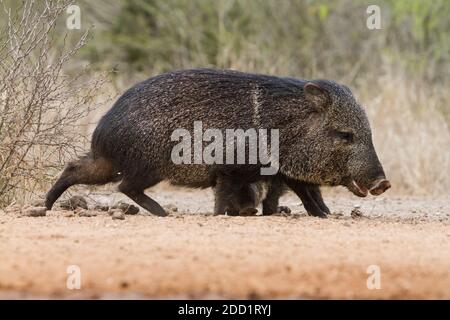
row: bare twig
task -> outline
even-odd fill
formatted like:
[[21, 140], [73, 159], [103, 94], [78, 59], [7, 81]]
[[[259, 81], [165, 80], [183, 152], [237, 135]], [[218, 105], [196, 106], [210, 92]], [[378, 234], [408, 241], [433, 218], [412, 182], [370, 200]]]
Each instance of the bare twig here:
[[[89, 77], [88, 69], [84, 68], [76, 74], [70, 76], [64, 73], [64, 68], [76, 53], [87, 43], [90, 30], [80, 34], [77, 43], [67, 41], [67, 30], [58, 28], [59, 23], [71, 1], [66, 0], [38, 1], [33, 0], [25, 1], [21, 7], [15, 11], [8, 7], [3, 0], [0, 0], [0, 9], [6, 20], [4, 30], [0, 30], [0, 205], [5, 204], [23, 194], [25, 189], [28, 193], [49, 182], [50, 178], [66, 159], [83, 152], [87, 139], [83, 135], [80, 120], [84, 118], [102, 102], [94, 102], [99, 90], [106, 83], [106, 77]], [[55, 39], [64, 39], [58, 46]]]

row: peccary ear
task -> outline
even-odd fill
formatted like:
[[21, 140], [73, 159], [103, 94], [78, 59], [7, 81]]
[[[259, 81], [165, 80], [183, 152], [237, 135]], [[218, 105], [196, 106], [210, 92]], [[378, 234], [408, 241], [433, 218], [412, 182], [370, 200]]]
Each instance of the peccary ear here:
[[304, 91], [306, 99], [312, 103], [318, 110], [319, 111], [323, 111], [327, 108], [326, 107], [329, 102], [329, 96], [326, 90], [319, 85], [315, 83], [311, 82], [309, 82], [304, 85]]

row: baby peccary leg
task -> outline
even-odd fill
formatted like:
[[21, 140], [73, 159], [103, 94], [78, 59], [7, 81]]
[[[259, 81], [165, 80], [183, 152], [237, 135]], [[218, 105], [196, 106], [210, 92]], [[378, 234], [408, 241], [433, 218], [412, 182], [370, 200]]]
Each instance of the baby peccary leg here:
[[232, 179], [222, 177], [218, 177], [214, 188], [215, 200], [215, 205], [214, 214], [218, 215], [227, 213], [226, 214], [234, 216], [237, 215], [255, 215], [257, 212], [256, 206], [257, 198], [256, 200], [257, 194], [256, 186], [252, 184], [243, 184], [237, 181], [233, 181]]
[[145, 194], [144, 191], [145, 189], [154, 185], [160, 181], [156, 179], [151, 179], [144, 181], [139, 181], [139, 178], [133, 179], [126, 177], [124, 177], [118, 188], [123, 193], [139, 205], [151, 213], [158, 216], [167, 216], [167, 212], [154, 200]]
[[236, 202], [233, 196], [235, 191], [231, 183], [225, 179], [218, 177], [214, 189], [215, 202], [214, 213], [216, 215], [223, 215], [227, 213], [230, 215], [238, 215], [239, 211], [235, 203]]
[[263, 215], [271, 215], [277, 213], [290, 213], [291, 211], [289, 207], [285, 206], [279, 206], [279, 199], [286, 190], [286, 186], [282, 180], [275, 178], [268, 184], [269, 186], [268, 191], [266, 196], [262, 203], [263, 211]]
[[272, 215], [278, 213], [284, 213], [289, 214], [291, 213], [291, 209], [287, 206], [279, 206], [279, 197], [272, 196], [270, 193], [263, 202], [263, 215]]
[[246, 184], [242, 185], [241, 189], [238, 195], [238, 201], [239, 215], [244, 216], [252, 216], [256, 215], [258, 211], [256, 208], [260, 202], [260, 198], [261, 194], [260, 185], [254, 183], [250, 184]]
[[310, 215], [323, 218], [327, 218], [327, 216], [330, 212], [328, 208], [323, 201], [320, 190], [319, 186], [289, 179], [287, 179], [286, 182], [289, 187], [299, 196], [307, 213]]

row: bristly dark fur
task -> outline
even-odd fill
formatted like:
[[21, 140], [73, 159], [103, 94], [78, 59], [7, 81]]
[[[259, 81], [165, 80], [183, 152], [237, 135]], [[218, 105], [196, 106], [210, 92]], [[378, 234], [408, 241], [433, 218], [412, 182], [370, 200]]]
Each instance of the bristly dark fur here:
[[[369, 187], [375, 179], [384, 175], [372, 144], [370, 128], [365, 112], [356, 102], [348, 88], [331, 81], [323, 80], [312, 81], [238, 72], [229, 70], [195, 69], [171, 72], [156, 76], [137, 84], [125, 92], [102, 118], [94, 132], [89, 156], [69, 165], [47, 195], [46, 205], [49, 209], [64, 190], [74, 184], [101, 184], [120, 180], [119, 190], [154, 214], [165, 215], [164, 209], [142, 191], [164, 180], [169, 180], [172, 184], [202, 188], [215, 186], [220, 177], [230, 177], [246, 188], [256, 188], [256, 193], [249, 196], [266, 202], [266, 213], [272, 210], [286, 184], [297, 193], [304, 203], [314, 203], [306, 209], [312, 214], [322, 216], [328, 211], [321, 198], [319, 185], [349, 185], [352, 180], [360, 185]], [[240, 129], [259, 128], [280, 130], [280, 171], [275, 177], [260, 177], [259, 172], [261, 165], [214, 165], [198, 164], [176, 165], [171, 160], [171, 151], [175, 144], [170, 138], [175, 129], [183, 128], [193, 132], [194, 121], [202, 121], [203, 128], [230, 129]], [[355, 141], [351, 145], [339, 140], [338, 132], [351, 131]], [[266, 200], [256, 197], [262, 185], [249, 186], [262, 181], [267, 184]]]

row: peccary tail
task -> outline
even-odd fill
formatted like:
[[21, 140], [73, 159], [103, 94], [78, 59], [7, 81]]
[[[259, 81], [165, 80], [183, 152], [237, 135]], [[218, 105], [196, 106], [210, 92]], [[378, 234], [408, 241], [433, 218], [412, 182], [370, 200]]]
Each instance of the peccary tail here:
[[114, 168], [110, 161], [102, 157], [94, 158], [91, 153], [90, 153], [76, 161], [74, 161], [68, 164], [57, 181], [46, 195], [45, 205], [48, 210], [50, 210], [55, 202], [61, 195], [61, 194], [71, 186], [77, 184], [85, 184], [89, 185], [102, 184], [120, 180], [120, 175]]

